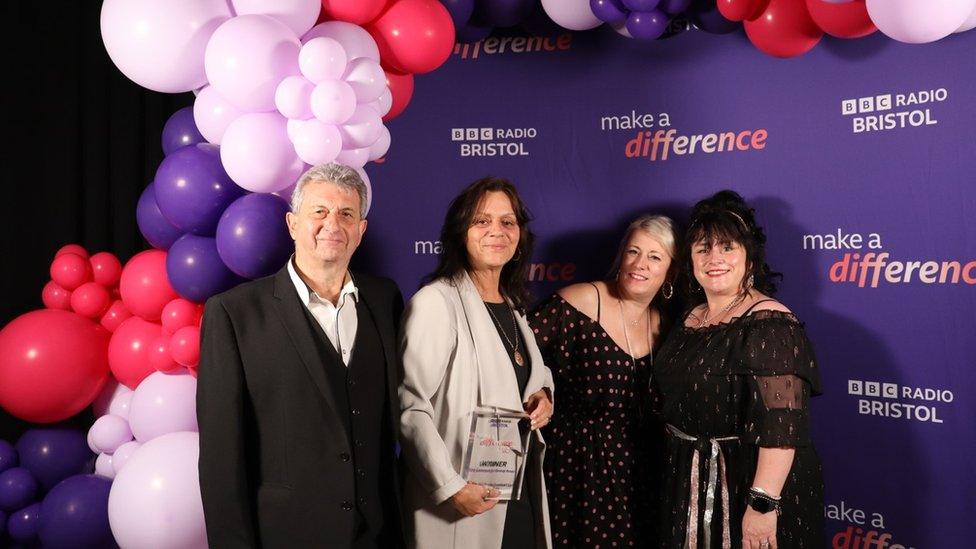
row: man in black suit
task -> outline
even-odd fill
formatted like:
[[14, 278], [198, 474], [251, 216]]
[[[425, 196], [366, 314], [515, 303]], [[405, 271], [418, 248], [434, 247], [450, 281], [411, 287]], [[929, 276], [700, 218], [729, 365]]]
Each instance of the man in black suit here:
[[395, 420], [398, 416], [396, 331], [403, 306], [402, 297], [394, 281], [348, 271], [349, 262], [365, 231], [366, 186], [356, 171], [335, 163], [309, 169], [298, 181], [285, 222], [295, 243], [295, 254], [276, 275], [240, 285], [207, 301], [202, 328], [197, 404], [200, 439], [199, 474], [209, 543], [212, 548], [247, 547], [290, 547], [382, 548], [402, 546], [395, 460]]

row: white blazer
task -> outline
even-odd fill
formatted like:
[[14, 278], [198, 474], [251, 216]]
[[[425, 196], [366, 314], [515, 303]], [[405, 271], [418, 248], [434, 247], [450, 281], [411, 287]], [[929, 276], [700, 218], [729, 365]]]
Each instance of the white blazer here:
[[[404, 476], [404, 506], [408, 546], [422, 548], [500, 549], [507, 506], [503, 501], [487, 512], [473, 517], [463, 517], [447, 500], [467, 484], [460, 474], [465, 447], [469, 436], [472, 413], [476, 410], [522, 412], [527, 397], [543, 388], [553, 389], [552, 373], [544, 364], [532, 332], [523, 315], [515, 315], [531, 361], [531, 371], [525, 393], [519, 397], [517, 380], [508, 354], [477, 290], [466, 272], [452, 280], [439, 279], [423, 287], [411, 300], [405, 312], [401, 337], [403, 380], [399, 388], [402, 456], [408, 468]], [[534, 504], [538, 537], [536, 548], [551, 548], [551, 533], [542, 464], [546, 445], [540, 432], [536, 429], [532, 462], [526, 464], [525, 482], [532, 482], [538, 499]]]

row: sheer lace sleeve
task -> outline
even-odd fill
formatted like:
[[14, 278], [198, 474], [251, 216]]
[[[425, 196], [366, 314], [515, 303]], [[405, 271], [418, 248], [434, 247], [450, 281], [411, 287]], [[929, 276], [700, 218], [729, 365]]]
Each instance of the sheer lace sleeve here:
[[744, 375], [748, 381], [751, 396], [746, 425], [747, 439], [761, 447], [792, 447], [809, 445], [809, 398], [821, 393], [820, 375], [812, 349], [802, 324], [791, 314], [765, 310], [753, 313], [744, 331], [737, 373]]

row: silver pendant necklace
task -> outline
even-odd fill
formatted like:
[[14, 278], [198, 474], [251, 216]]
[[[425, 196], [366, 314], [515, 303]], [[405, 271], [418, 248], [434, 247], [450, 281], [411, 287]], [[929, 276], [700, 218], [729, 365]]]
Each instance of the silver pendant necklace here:
[[[625, 341], [627, 346], [627, 352], [631, 359], [632, 368], [635, 369], [637, 365], [635, 356], [632, 351], [632, 347], [629, 337], [627, 323], [624, 314], [623, 304], [621, 299], [617, 298], [620, 314], [622, 326], [624, 330]], [[648, 352], [650, 352], [651, 345], [650, 328], [650, 309], [649, 306], [646, 310], [646, 315], [648, 322]], [[642, 317], [640, 315], [636, 320], [631, 322], [631, 326], [636, 326]]]
[[[745, 293], [740, 294], [721, 310], [717, 319], [720, 320], [733, 309], [741, 303], [745, 298]], [[706, 302], [706, 310], [700, 323], [698, 329], [703, 327], [709, 322], [709, 311]]]

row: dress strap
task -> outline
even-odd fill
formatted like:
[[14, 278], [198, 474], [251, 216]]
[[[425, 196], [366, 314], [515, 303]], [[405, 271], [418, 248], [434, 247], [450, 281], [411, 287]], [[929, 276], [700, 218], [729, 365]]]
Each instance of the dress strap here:
[[593, 286], [596, 291], [597, 295], [597, 322], [599, 323], [601, 319], [601, 297], [599, 289], [597, 285], [592, 282], [588, 283]]
[[775, 299], [765, 299], [754, 302], [746, 311], [745, 311], [739, 316], [746, 316], [758, 305], [762, 303], [775, 301]]

